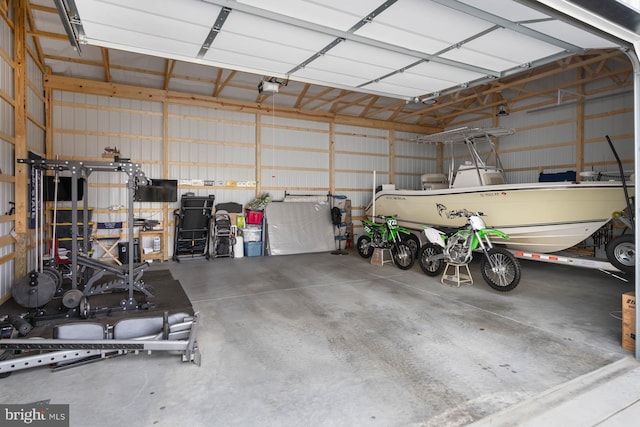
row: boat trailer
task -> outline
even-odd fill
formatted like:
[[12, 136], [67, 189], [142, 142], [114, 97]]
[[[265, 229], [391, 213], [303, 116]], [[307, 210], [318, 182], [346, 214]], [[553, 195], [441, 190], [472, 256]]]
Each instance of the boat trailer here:
[[591, 257], [585, 257], [569, 256], [556, 253], [547, 254], [526, 252], [517, 250], [508, 250], [517, 258], [525, 259], [555, 264], [562, 264], [572, 266], [592, 269], [596, 269], [625, 282], [628, 282], [628, 279], [619, 275], [621, 271], [608, 261], [596, 259]]

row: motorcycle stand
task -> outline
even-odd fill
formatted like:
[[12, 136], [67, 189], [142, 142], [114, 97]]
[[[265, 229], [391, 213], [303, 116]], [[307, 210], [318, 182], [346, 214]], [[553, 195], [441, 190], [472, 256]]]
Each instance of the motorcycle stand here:
[[383, 267], [384, 263], [393, 262], [391, 254], [390, 249], [386, 248], [375, 248], [370, 262], [371, 264]]
[[[468, 263], [461, 264], [453, 263], [447, 263], [445, 268], [441, 279], [441, 283], [446, 285], [458, 287], [462, 284], [469, 285], [473, 285], [473, 280], [470, 271], [468, 267]], [[450, 268], [452, 268], [454, 272], [449, 273]], [[462, 273], [459, 269], [463, 268]]]

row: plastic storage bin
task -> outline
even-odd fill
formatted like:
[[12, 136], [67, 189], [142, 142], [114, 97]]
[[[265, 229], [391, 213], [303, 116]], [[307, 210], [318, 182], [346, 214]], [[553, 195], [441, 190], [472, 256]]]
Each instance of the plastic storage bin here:
[[253, 226], [249, 225], [249, 226], [241, 229], [242, 231], [242, 235], [244, 239], [245, 242], [257, 242], [261, 241], [261, 227], [257, 226]]
[[248, 257], [250, 257], [261, 256], [262, 242], [259, 241], [255, 242], [246, 242], [245, 240], [244, 245], [244, 255]]
[[259, 211], [247, 210], [245, 212], [245, 220], [246, 224], [260, 224], [262, 223], [263, 215], [263, 211]]

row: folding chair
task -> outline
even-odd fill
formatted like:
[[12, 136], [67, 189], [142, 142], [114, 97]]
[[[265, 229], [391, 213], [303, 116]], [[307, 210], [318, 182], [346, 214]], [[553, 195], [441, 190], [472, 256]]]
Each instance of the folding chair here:
[[53, 260], [57, 269], [59, 270], [64, 278], [70, 277], [71, 273], [71, 267], [72, 261], [70, 257], [71, 251], [60, 246], [58, 238], [55, 238], [55, 240], [51, 240], [49, 247], [50, 251], [53, 255]]
[[[98, 257], [98, 260], [106, 259], [115, 261], [120, 267], [122, 264], [118, 256], [118, 243], [121, 242], [123, 237], [122, 232], [123, 222], [98, 222], [94, 231], [93, 239], [104, 252]], [[119, 230], [118, 234], [99, 234], [99, 230]]]

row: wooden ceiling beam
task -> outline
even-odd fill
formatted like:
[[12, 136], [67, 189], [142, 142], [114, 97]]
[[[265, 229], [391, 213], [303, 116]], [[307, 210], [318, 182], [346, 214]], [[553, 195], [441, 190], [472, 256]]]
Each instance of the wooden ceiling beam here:
[[69, 40], [67, 36], [64, 34], [49, 32], [37, 30], [32, 28], [31, 30], [27, 31], [27, 35], [37, 37], [47, 38], [51, 39], [67, 41]]
[[313, 102], [317, 100], [322, 99], [323, 96], [335, 90], [334, 88], [326, 88], [318, 94], [309, 98], [305, 102], [301, 103], [300, 108], [304, 108], [304, 106], [308, 105]]
[[218, 97], [220, 92], [220, 86], [222, 82], [223, 73], [223, 69], [218, 67], [216, 75], [216, 78], [214, 82], [214, 90], [212, 94], [213, 97]]
[[216, 97], [219, 97], [220, 94], [223, 89], [228, 86], [234, 77], [237, 73], [237, 71], [231, 69], [229, 73], [222, 83], [219, 83], [216, 88]]
[[340, 90], [340, 94], [336, 97], [333, 98], [329, 100], [326, 100], [321, 104], [313, 108], [312, 110], [318, 111], [327, 106], [330, 106], [330, 109], [338, 102], [351, 94], [352, 92], [345, 90]]
[[106, 82], [111, 82], [112, 80], [110, 66], [109, 56], [109, 52], [107, 48], [101, 47], [102, 62], [103, 64], [105, 79]]
[[384, 112], [389, 111], [395, 111], [398, 107], [402, 108], [405, 104], [406, 106], [406, 101], [398, 101], [396, 102], [390, 104], [390, 105], [376, 109], [372, 108], [370, 114], [368, 114], [364, 117], [369, 117], [373, 115], [377, 115]]
[[[180, 92], [134, 86], [129, 85], [74, 78], [56, 75], [47, 75], [44, 80], [45, 88], [71, 92], [88, 93], [103, 96], [111, 96], [157, 102], [167, 101], [179, 104], [196, 105], [208, 108], [221, 108], [229, 110], [258, 113], [270, 110], [264, 106], [251, 102], [216, 98], [209, 96]], [[406, 123], [397, 123], [381, 120], [358, 118], [358, 117], [285, 107], [278, 107], [276, 111], [279, 116], [295, 117], [326, 122], [333, 121], [337, 123], [385, 129], [392, 128], [401, 131], [417, 133], [431, 133], [442, 130], [437, 128]]]
[[295, 108], [300, 108], [306, 95], [308, 91], [311, 86], [308, 82], [307, 84], [305, 84], [302, 90], [298, 96], [296, 101], [294, 105]]
[[163, 86], [164, 90], [168, 90], [169, 89], [170, 81], [172, 77], [174, 69], [176, 64], [176, 60], [170, 59], [166, 59], [165, 61], [164, 82]]
[[[376, 95], [366, 94], [362, 96], [351, 102], [345, 103], [339, 107], [336, 105], [332, 112], [337, 113], [351, 107], [356, 106], [360, 106], [361, 103], [370, 98], [376, 97], [374, 96]], [[356, 92], [351, 92], [349, 93], [353, 94]]]
[[29, 6], [31, 10], [35, 10], [48, 13], [55, 14], [57, 15], [58, 13], [57, 9], [55, 7], [51, 7], [38, 4], [34, 3], [29, 3]]
[[[39, 37], [33, 36], [33, 40], [36, 51], [35, 54], [34, 59], [43, 74], [45, 70], [44, 67], [44, 56], [41, 45]], [[36, 29], [35, 20], [34, 20], [31, 6], [31, 3], [27, 2], [26, 9], [27, 18], [28, 24], [30, 29]]]
[[[543, 71], [537, 72], [533, 69], [530, 76], [518, 79], [517, 76], [511, 76], [508, 83], [502, 80], [500, 86], [493, 86], [487, 90], [487, 94], [500, 90], [504, 90], [517, 85], [521, 85], [528, 82], [538, 80], [556, 75], [585, 65], [595, 63], [624, 54], [618, 50], [611, 51], [601, 51], [591, 56], [575, 57], [567, 58], [570, 63], [564, 62], [562, 67], [546, 67]], [[419, 110], [398, 117], [398, 120], [404, 121], [413, 116], [419, 115], [423, 112]], [[464, 96], [461, 100], [470, 97], [474, 97], [477, 95], [473, 94]], [[439, 108], [449, 105], [445, 103], [443, 106], [439, 104]]]
[[[524, 95], [513, 97], [508, 101], [512, 104], [516, 103], [525, 99], [535, 97], [542, 97], [553, 92], [553, 96], [548, 96], [549, 101], [542, 102], [528, 105], [527, 108], [531, 109], [549, 105], [556, 102], [557, 98], [557, 91], [568, 88], [572, 88], [578, 85], [586, 83], [594, 79], [590, 77], [584, 77], [584, 78], [542, 89], [538, 91], [530, 92]], [[502, 101], [498, 102], [492, 102], [488, 105], [465, 108], [465, 114], [480, 113], [486, 110], [487, 107], [491, 107], [499, 105]], [[453, 114], [446, 114], [441, 117], [442, 120], [455, 119], [455, 117], [459, 115], [457, 112]], [[616, 74], [618, 71], [599, 75], [599, 79], [605, 79], [610, 77], [610, 74]], [[614, 84], [614, 87], [597, 91], [604, 92], [618, 88], [620, 88], [620, 84]], [[425, 125], [435, 125], [432, 123], [421, 121], [420, 124]], [[628, 82], [628, 86], [632, 87], [632, 82]], [[586, 94], [587, 95], [595, 94], [594, 92]]]
[[365, 107], [359, 116], [360, 117], [365, 117], [371, 109], [375, 106], [376, 102], [380, 99], [380, 96], [374, 96]]
[[6, 22], [10, 25], [11, 29], [13, 29], [13, 23], [9, 18], [9, 12], [8, 14], [9, 6], [9, 0], [2, 0], [0, 4], [0, 14]]

